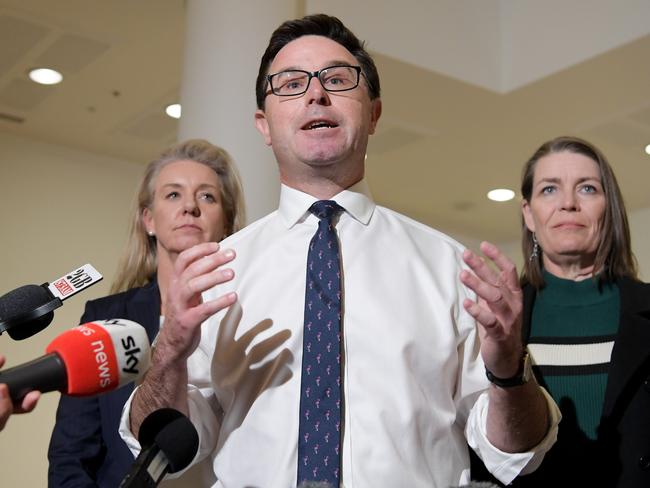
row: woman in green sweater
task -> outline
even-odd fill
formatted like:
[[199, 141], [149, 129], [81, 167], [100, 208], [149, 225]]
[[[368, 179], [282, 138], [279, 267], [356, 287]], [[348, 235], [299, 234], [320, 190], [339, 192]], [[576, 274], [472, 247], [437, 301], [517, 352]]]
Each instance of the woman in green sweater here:
[[524, 295], [524, 338], [532, 358], [537, 379], [555, 399], [563, 414], [557, 442], [536, 472], [516, 480], [513, 486], [540, 487], [650, 487], [650, 285], [638, 281], [635, 259], [631, 251], [629, 227], [622, 196], [611, 167], [602, 153], [590, 143], [574, 137], [559, 137], [543, 144], [525, 165], [521, 186], [522, 196], [524, 266], [522, 276]]

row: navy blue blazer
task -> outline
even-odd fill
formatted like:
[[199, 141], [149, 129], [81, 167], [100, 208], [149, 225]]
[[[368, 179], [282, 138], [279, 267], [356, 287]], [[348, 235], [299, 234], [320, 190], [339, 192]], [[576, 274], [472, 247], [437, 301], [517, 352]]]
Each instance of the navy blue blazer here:
[[[117, 487], [134, 462], [134, 457], [119, 435], [118, 428], [123, 406], [134, 389], [132, 382], [110, 393], [86, 398], [78, 398], [61, 395], [48, 452], [49, 465], [48, 487]], [[159, 329], [160, 313], [160, 295], [156, 280], [145, 286], [87, 302], [81, 323], [102, 319], [123, 318], [137, 322], [146, 328], [150, 341], [154, 339]]]

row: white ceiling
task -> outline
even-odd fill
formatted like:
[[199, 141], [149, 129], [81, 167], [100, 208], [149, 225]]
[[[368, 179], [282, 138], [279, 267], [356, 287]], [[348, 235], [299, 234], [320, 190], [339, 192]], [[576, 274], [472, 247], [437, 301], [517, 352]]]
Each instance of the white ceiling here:
[[[614, 166], [630, 210], [650, 206], [650, 157], [642, 152], [650, 138], [650, 0], [515, 0], [377, 1], [308, 0], [297, 9], [308, 12], [324, 11], [340, 17], [363, 39], [367, 39], [381, 72], [384, 111], [378, 133], [371, 140], [368, 155], [368, 179], [378, 201], [428, 224], [459, 236], [503, 242], [518, 239], [518, 202], [494, 203], [485, 200], [485, 193], [496, 186], [517, 189], [522, 164], [542, 141], [561, 134], [574, 134], [600, 145]], [[180, 0], [0, 0], [0, 130], [145, 164], [176, 137], [177, 123], [163, 114], [162, 108], [179, 97], [184, 33], [184, 2]], [[66, 77], [64, 84], [46, 88], [27, 81], [26, 70], [45, 63], [61, 69]]]

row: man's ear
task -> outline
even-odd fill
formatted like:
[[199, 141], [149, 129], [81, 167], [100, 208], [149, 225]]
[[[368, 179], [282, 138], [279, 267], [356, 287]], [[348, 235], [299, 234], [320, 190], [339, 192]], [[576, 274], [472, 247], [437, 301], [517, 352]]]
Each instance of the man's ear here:
[[255, 120], [255, 126], [262, 136], [266, 145], [271, 146], [271, 139], [268, 121], [265, 114], [263, 110], [257, 109], [254, 116]]
[[529, 202], [525, 199], [523, 199], [521, 204], [522, 210], [522, 215], [524, 219], [526, 226], [530, 232], [535, 232], [535, 226], [533, 217]]
[[377, 99], [371, 101], [371, 112], [370, 135], [375, 133], [376, 126], [381, 115], [382, 109], [382, 104], [380, 98], [375, 98]]

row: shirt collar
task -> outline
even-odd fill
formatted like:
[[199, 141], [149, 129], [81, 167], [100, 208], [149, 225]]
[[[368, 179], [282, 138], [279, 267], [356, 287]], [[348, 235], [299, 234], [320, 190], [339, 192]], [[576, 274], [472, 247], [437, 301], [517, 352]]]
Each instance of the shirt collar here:
[[[372, 198], [366, 181], [363, 179], [331, 198], [344, 208], [347, 214], [364, 225], [368, 224], [376, 206]], [[308, 211], [311, 205], [319, 199], [301, 191], [282, 184], [281, 187], [280, 202], [278, 211], [281, 218], [285, 225], [289, 228], [302, 221], [309, 215]]]

